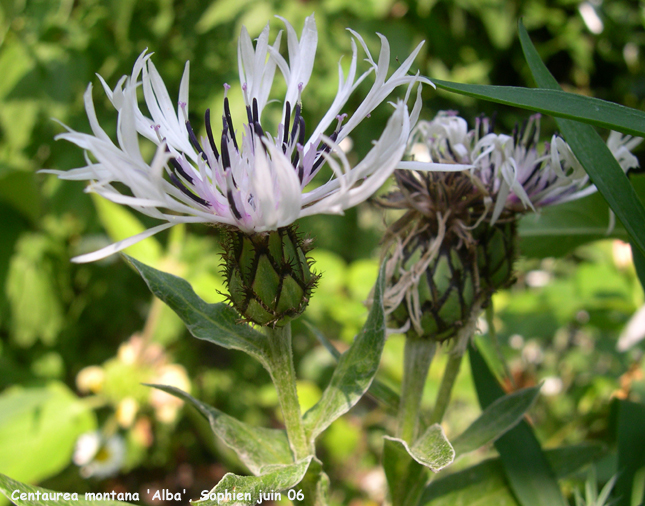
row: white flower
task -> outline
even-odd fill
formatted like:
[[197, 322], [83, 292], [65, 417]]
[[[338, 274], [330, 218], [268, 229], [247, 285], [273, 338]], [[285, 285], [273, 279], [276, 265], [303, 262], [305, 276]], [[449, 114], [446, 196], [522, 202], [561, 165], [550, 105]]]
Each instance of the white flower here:
[[[413, 131], [410, 152], [419, 153], [423, 146], [427, 151], [421, 154], [422, 159], [461, 169], [465, 165], [471, 165], [470, 172], [474, 182], [488, 193], [490, 204], [494, 203], [490, 220], [493, 224], [505, 210], [519, 212], [577, 199], [595, 192], [597, 188], [590, 183], [588, 176], [566, 142], [557, 135], [552, 136], [551, 143], [546, 143], [542, 151], [538, 152], [539, 126], [540, 115], [534, 115], [520, 128], [516, 127], [511, 136], [493, 133], [493, 121], [484, 117], [478, 118], [474, 129], [468, 130], [467, 122], [451, 111], [442, 111], [431, 121], [420, 121]], [[606, 144], [624, 171], [639, 166], [638, 160], [631, 152], [643, 139], [611, 132]], [[423, 163], [408, 162], [411, 168], [423, 168]]]
[[[107, 95], [118, 112], [117, 146], [99, 125], [94, 110], [91, 84], [85, 94], [85, 105], [93, 135], [69, 131], [58, 136], [88, 151], [87, 166], [69, 171], [48, 170], [63, 179], [92, 181], [87, 188], [116, 203], [127, 205], [165, 223], [96, 252], [74, 258], [76, 262], [93, 261], [112, 254], [177, 223], [196, 222], [232, 225], [247, 233], [270, 231], [290, 224], [300, 217], [321, 213], [338, 214], [368, 198], [383, 184], [403, 156], [409, 134], [417, 119], [421, 104], [419, 86], [415, 104], [411, 113], [406, 105], [413, 83], [429, 80], [407, 74], [421, 45], [387, 79], [390, 51], [387, 39], [380, 35], [381, 49], [378, 62], [374, 61], [361, 37], [352, 31], [352, 58], [346, 78], [339, 62], [339, 84], [337, 94], [326, 114], [307, 138], [302, 112], [301, 96], [311, 76], [317, 43], [316, 25], [312, 14], [306, 19], [300, 40], [291, 25], [285, 19], [288, 47], [288, 62], [279, 52], [281, 33], [269, 45], [269, 25], [262, 32], [254, 45], [244, 27], [238, 42], [238, 63], [240, 80], [246, 104], [248, 122], [237, 131], [232, 122], [228, 101], [225, 97], [222, 135], [215, 138], [208, 109], [205, 115], [206, 138], [197, 139], [188, 120], [188, 62], [181, 81], [177, 109], [173, 103], [157, 70], [145, 52], [136, 60], [131, 77], [124, 76], [112, 91], [99, 76]], [[338, 144], [397, 87], [408, 85], [406, 100], [393, 103], [394, 111], [380, 137], [362, 161], [352, 168]], [[261, 116], [269, 98], [276, 68], [280, 70], [288, 85], [283, 104], [282, 122], [274, 135], [263, 130]], [[373, 71], [374, 84], [361, 104], [348, 119], [341, 111], [355, 89]], [[303, 191], [326, 162], [334, 176], [326, 183], [310, 191]], [[145, 161], [139, 149], [138, 135], [156, 143], [158, 148], [152, 162]], [[370, 69], [357, 76], [357, 40], [366, 52]], [[136, 90], [141, 85], [150, 118], [139, 109]], [[122, 184], [130, 190], [124, 194], [120, 190]], [[336, 121], [334, 131], [326, 134]]]
[[77, 465], [81, 467], [81, 475], [86, 478], [93, 477], [100, 478], [104, 478], [116, 475], [125, 462], [126, 446], [122, 437], [116, 434], [109, 437], [104, 437], [100, 431], [95, 431], [82, 434], [77, 440], [73, 457], [73, 462]]

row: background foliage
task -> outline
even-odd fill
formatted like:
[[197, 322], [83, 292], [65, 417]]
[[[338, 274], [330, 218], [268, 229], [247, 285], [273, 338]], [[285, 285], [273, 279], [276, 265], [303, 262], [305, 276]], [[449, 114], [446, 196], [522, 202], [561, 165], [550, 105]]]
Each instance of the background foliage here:
[[[266, 372], [248, 357], [191, 339], [177, 318], [152, 298], [141, 279], [117, 257], [87, 265], [69, 264], [69, 258], [129, 235], [153, 222], [82, 193], [82, 185], [35, 173], [40, 168], [68, 169], [84, 163], [81, 151], [52, 138], [63, 129], [52, 117], [79, 131], [89, 131], [81, 94], [92, 81], [98, 117], [107, 132], [115, 132], [116, 118], [95, 77], [97, 71], [113, 87], [146, 46], [172, 95], [176, 96], [185, 60], [191, 60], [190, 116], [197, 129], [205, 108], [221, 114], [224, 82], [237, 83], [236, 41], [242, 24], [256, 35], [268, 20], [276, 31], [280, 24], [272, 15], [284, 15], [299, 31], [305, 17], [315, 11], [320, 40], [314, 76], [303, 97], [307, 125], [322, 117], [336, 90], [338, 58], [350, 50], [349, 26], [363, 35], [374, 53], [378, 48], [376, 30], [390, 39], [393, 57], [405, 57], [420, 40], [427, 40], [417, 64], [421, 74], [468, 83], [527, 86], [531, 81], [516, 34], [517, 19], [521, 16], [544, 61], [565, 89], [643, 109], [645, 104], [645, 5], [623, 0], [601, 3], [564, 0], [491, 1], [375, 0], [348, 3], [335, 0], [315, 2], [251, 0], [188, 1], [4, 0], [0, 3], [0, 182], [0, 336], [0, 472], [19, 480], [71, 491], [126, 489], [143, 493], [148, 488], [190, 489], [195, 497], [229, 471], [245, 472], [244, 468], [219, 441], [212, 441], [209, 429], [191, 408], [165, 419], [142, 383], [160, 375], [159, 362], [134, 368], [121, 344], [137, 336], [162, 351], [165, 365], [180, 364], [186, 369], [194, 396], [247, 422], [267, 426], [280, 424], [277, 400]], [[616, 340], [630, 317], [643, 303], [643, 293], [621, 245], [608, 240], [576, 248], [580, 243], [604, 237], [609, 216], [601, 197], [545, 212], [538, 223], [525, 219], [516, 286], [495, 298], [495, 324], [516, 386], [530, 386], [545, 380], [547, 387], [531, 416], [540, 438], [548, 447], [594, 439], [613, 445], [610, 409], [611, 396], [643, 401], [645, 390], [638, 346], [627, 352], [616, 352]], [[383, 230], [381, 210], [369, 203], [340, 217], [313, 217], [301, 221], [301, 229], [316, 239], [314, 256], [323, 278], [307, 313], [294, 326], [300, 397], [305, 409], [315, 403], [333, 368], [333, 359], [314, 339], [302, 322], [310, 321], [343, 348], [366, 319], [363, 302], [376, 278], [378, 259], [377, 245]], [[384, 477], [377, 469], [382, 450], [381, 435], [391, 432], [391, 420], [376, 403], [367, 398], [325, 432], [319, 451], [332, 481], [332, 499], [335, 504], [378, 504], [383, 501]], [[145, 263], [186, 277], [206, 301], [221, 301], [217, 231], [206, 226], [176, 228], [127, 251]], [[128, 442], [128, 457], [120, 475], [108, 480], [83, 479], [70, 459], [77, 435], [115, 422]], [[424, 117], [431, 118], [438, 110], [459, 109], [466, 118], [497, 112], [498, 126], [509, 131], [527, 112], [426, 89]], [[464, 367], [446, 423], [448, 436], [460, 433], [480, 413], [469, 373]], [[399, 388], [403, 340], [394, 335], [386, 344], [380, 380]], [[383, 107], [353, 136], [355, 157], [367, 151], [383, 126], [389, 110]], [[545, 240], [534, 230], [558, 232], [563, 217], [584, 217], [571, 226], [594, 222], [595, 229], [575, 240]], [[102, 390], [86, 396], [77, 374], [91, 364], [101, 366], [105, 377]], [[23, 435], [26, 419], [53, 411], [52, 424]], [[593, 34], [580, 13], [594, 7], [604, 26]], [[442, 368], [433, 366], [426, 390], [427, 400], [434, 398]], [[607, 480], [616, 469], [610, 457], [599, 464], [600, 480]], [[139, 408], [131, 420], [124, 418], [124, 399], [135, 399]], [[233, 86], [232, 109], [240, 114], [241, 95]], [[488, 455], [480, 453], [452, 467], [453, 471]], [[542, 120], [545, 138], [556, 126], [549, 117]], [[632, 178], [642, 198], [645, 187], [635, 174]], [[619, 225], [612, 234], [627, 239]]]

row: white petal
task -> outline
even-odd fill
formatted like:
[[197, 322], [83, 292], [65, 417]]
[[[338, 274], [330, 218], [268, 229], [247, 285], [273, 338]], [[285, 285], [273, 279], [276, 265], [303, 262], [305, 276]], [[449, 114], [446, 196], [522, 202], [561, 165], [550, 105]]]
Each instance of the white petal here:
[[97, 251], [72, 258], [71, 261], [75, 263], [86, 263], [102, 259], [120, 251], [170, 227], [174, 226], [174, 223], [166, 223], [147, 230], [141, 233], [108, 246]]

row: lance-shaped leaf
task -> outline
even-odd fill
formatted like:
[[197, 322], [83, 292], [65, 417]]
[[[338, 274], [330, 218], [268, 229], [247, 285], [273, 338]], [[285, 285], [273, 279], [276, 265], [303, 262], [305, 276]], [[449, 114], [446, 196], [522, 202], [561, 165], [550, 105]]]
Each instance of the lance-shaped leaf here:
[[[555, 118], [559, 128], [572, 151], [607, 202], [641, 251], [645, 253], [645, 208], [616, 159], [592, 126], [574, 121]], [[559, 85], [540, 58], [521, 22], [518, 24], [519, 35], [525, 57], [536, 83], [543, 89], [560, 90]], [[627, 131], [641, 136], [645, 127], [645, 113], [625, 108], [626, 110], [609, 116], [626, 119], [638, 116], [636, 121], [640, 126], [640, 132]]]
[[151, 384], [150, 386], [162, 390], [191, 404], [207, 419], [215, 435], [221, 439], [227, 446], [234, 450], [240, 459], [249, 469], [252, 473], [258, 475], [268, 465], [280, 464], [284, 465], [293, 463], [286, 431], [282, 430], [253, 427], [238, 420], [196, 399], [187, 393], [175, 387]]
[[382, 267], [375, 286], [373, 303], [366, 322], [362, 330], [356, 337], [352, 345], [340, 358], [332, 377], [319, 402], [304, 415], [305, 428], [311, 442], [335, 420], [354, 406], [367, 390], [372, 382], [377, 371], [385, 340], [386, 327], [384, 310], [382, 304], [382, 298], [384, 287], [384, 268]]
[[438, 88], [471, 97], [526, 109], [558, 117], [579, 121], [601, 127], [606, 128], [641, 137], [645, 136], [645, 113], [641, 111], [614, 103], [591, 97], [582, 96], [538, 83], [541, 89], [506, 86], [482, 85], [457, 83], [439, 80], [432, 78], [433, 82]]
[[[368, 394], [383, 405], [390, 414], [397, 414], [400, 403], [400, 397], [395, 391], [375, 378], [368, 389]], [[337, 361], [340, 358], [341, 354], [335, 347], [333, 343], [321, 332], [306, 321], [305, 324], [319, 341]]]
[[528, 409], [533, 405], [539, 394], [540, 387], [523, 389], [497, 399], [485, 409], [483, 413], [460, 435], [452, 441], [453, 448], [458, 457], [475, 450], [495, 440], [500, 437], [519, 423]]
[[411, 447], [403, 440], [386, 436], [385, 439], [394, 441], [402, 445], [414, 460], [430, 469], [434, 472], [437, 472], [451, 464], [454, 460], [455, 456], [455, 451], [453, 447], [446, 437], [443, 428], [438, 424], [434, 424], [426, 429], [426, 430], [414, 443]]
[[21, 483], [10, 478], [0, 473], [0, 492], [3, 494], [17, 506], [47, 506], [51, 505], [64, 506], [95, 506], [99, 504], [103, 506], [135, 506], [130, 503], [107, 499], [103, 500], [103, 494], [100, 499], [85, 499], [85, 494], [75, 494], [79, 497], [75, 501], [71, 493], [58, 492]]
[[[426, 487], [418, 506], [443, 506], [466, 505], [489, 506], [519, 506], [510, 488], [504, 472], [504, 468], [499, 458], [486, 460], [476, 465], [433, 481]], [[564, 478], [576, 472], [604, 455], [607, 451], [602, 445], [585, 443], [577, 445], [548, 450], [543, 453], [558, 478]]]
[[[519, 424], [495, 441], [495, 446], [499, 453], [504, 470], [512, 491], [521, 506], [565, 506], [566, 502], [561, 492], [554, 474], [531, 428], [526, 421], [522, 420]], [[475, 347], [471, 346], [469, 350], [470, 363], [477, 394], [480, 404], [484, 409], [504, 395], [503, 390], [489, 369], [483, 357]]]
[[[311, 456], [294, 464], [283, 466], [268, 466], [260, 476], [239, 476], [228, 472], [222, 479], [209, 493], [209, 498], [198, 501], [192, 501], [191, 504], [197, 506], [217, 506], [223, 504], [230, 506], [250, 506], [255, 505], [262, 494], [280, 493], [295, 486], [303, 479], [312, 459]], [[263, 503], [266, 496], [262, 495]]]
[[194, 337], [211, 342], [225, 348], [243, 351], [254, 357], [266, 367], [266, 337], [245, 324], [238, 323], [240, 317], [235, 310], [223, 303], [215, 304], [209, 304], [199, 297], [188, 282], [181, 278], [152, 268], [130, 257], [125, 258], [132, 264], [144, 279], [152, 293], [168, 305], [184, 322], [188, 329]]

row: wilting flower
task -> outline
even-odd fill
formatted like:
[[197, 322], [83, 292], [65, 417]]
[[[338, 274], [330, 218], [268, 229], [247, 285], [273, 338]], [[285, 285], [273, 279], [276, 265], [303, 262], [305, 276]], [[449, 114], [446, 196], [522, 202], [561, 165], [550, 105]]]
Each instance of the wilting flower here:
[[[144, 52], [136, 61], [131, 76], [124, 76], [112, 91], [101, 78], [105, 92], [118, 113], [117, 144], [113, 142], [99, 124], [95, 115], [91, 84], [85, 94], [85, 105], [93, 135], [69, 130], [57, 137], [76, 144], [90, 154], [85, 167], [67, 171], [49, 171], [64, 179], [92, 181], [87, 189], [117, 203], [127, 205], [147, 215], [167, 222], [93, 253], [76, 257], [77, 262], [93, 261], [110, 255], [177, 223], [196, 222], [230, 225], [248, 234], [271, 231], [290, 225], [300, 217], [321, 213], [338, 214], [370, 197], [391, 174], [404, 153], [409, 135], [416, 122], [421, 104], [419, 88], [413, 110], [409, 112], [406, 102], [416, 81], [430, 81], [407, 74], [421, 45], [387, 78], [390, 55], [388, 40], [382, 36], [378, 62], [374, 61], [361, 37], [352, 30], [352, 58], [346, 78], [340, 64], [338, 92], [329, 109], [317, 126], [307, 135], [303, 118], [301, 96], [311, 76], [317, 43], [316, 27], [313, 15], [306, 19], [300, 40], [291, 25], [285, 19], [288, 47], [288, 62], [279, 52], [281, 33], [269, 45], [269, 25], [263, 30], [255, 45], [244, 27], [238, 42], [238, 62], [240, 81], [246, 106], [247, 122], [236, 131], [225, 92], [221, 136], [216, 136], [211, 125], [210, 110], [205, 113], [206, 136], [198, 139], [188, 119], [188, 95], [189, 65], [185, 67], [176, 108], [149, 55]], [[408, 85], [406, 99], [394, 103], [394, 111], [380, 137], [362, 161], [352, 167], [337, 145], [398, 87]], [[268, 101], [277, 67], [286, 80], [287, 88], [282, 107], [282, 121], [274, 134], [266, 132], [262, 124], [262, 113]], [[340, 113], [354, 90], [373, 71], [374, 84], [361, 104], [350, 117]], [[326, 162], [334, 176], [326, 183], [309, 191], [304, 190]], [[154, 158], [148, 163], [139, 151], [138, 136], [147, 138], [158, 146]], [[357, 40], [366, 52], [370, 69], [357, 75]], [[141, 85], [150, 118], [139, 109], [136, 90]], [[121, 193], [122, 184], [129, 189], [129, 193]]]
[[[533, 116], [510, 135], [493, 133], [493, 121], [484, 117], [478, 118], [474, 129], [469, 130], [466, 121], [451, 112], [441, 112], [431, 121], [420, 121], [412, 133], [409, 151], [414, 160], [400, 164], [407, 169], [424, 168], [427, 161], [445, 165], [447, 172], [396, 171], [397, 187], [381, 201], [384, 206], [407, 211], [387, 231], [385, 248], [390, 256], [387, 264], [388, 284], [384, 303], [393, 325], [418, 335], [440, 341], [462, 335], [470, 336], [481, 308], [487, 304], [493, 292], [511, 282], [515, 248], [515, 221], [521, 213], [583, 197], [597, 191], [564, 140], [556, 135], [538, 151], [539, 115]], [[638, 161], [630, 151], [642, 140], [613, 132], [606, 143], [624, 170], [638, 166]], [[457, 348], [462, 350], [466, 340], [461, 340]]]
[[122, 437], [116, 434], [106, 438], [100, 431], [95, 431], [82, 434], [77, 440], [73, 457], [74, 463], [81, 467], [81, 475], [86, 478], [92, 477], [101, 478], [109, 477], [117, 474], [125, 462], [126, 448], [125, 442]]
[[[477, 118], [474, 129], [469, 130], [466, 121], [451, 111], [442, 111], [431, 121], [420, 121], [414, 131], [411, 151], [418, 161], [433, 161], [448, 164], [471, 164], [470, 173], [474, 184], [487, 193], [487, 204], [495, 203], [490, 218], [492, 224], [505, 212], [519, 213], [573, 200], [586, 196], [596, 191], [580, 162], [576, 159], [567, 143], [557, 134], [553, 135], [550, 143], [544, 143], [544, 150], [538, 151], [540, 115], [534, 115], [520, 127], [516, 127], [511, 135], [495, 134], [493, 130], [494, 122], [486, 117]], [[643, 139], [612, 131], [606, 143], [624, 171], [639, 166], [638, 160], [631, 152]], [[406, 166], [413, 168], [415, 162], [408, 162]]]

